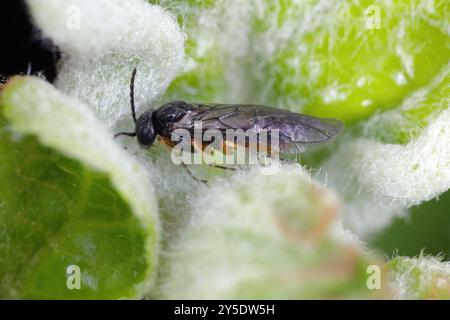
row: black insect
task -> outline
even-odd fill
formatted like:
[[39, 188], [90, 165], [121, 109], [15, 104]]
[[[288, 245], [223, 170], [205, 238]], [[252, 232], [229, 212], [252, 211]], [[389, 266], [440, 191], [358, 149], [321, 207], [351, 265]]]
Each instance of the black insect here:
[[[167, 103], [155, 110], [145, 112], [137, 119], [134, 104], [134, 82], [136, 75], [136, 68], [131, 75], [130, 94], [131, 110], [135, 126], [134, 132], [119, 132], [114, 137], [122, 135], [136, 137], [141, 146], [147, 148], [153, 145], [157, 137], [166, 146], [171, 149], [181, 141], [173, 138], [173, 133], [178, 129], [186, 129], [192, 137], [196, 136], [194, 132], [200, 122], [202, 133], [212, 129], [220, 132], [222, 137], [221, 144], [217, 146], [220, 152], [227, 154], [233, 151], [238, 146], [235, 135], [232, 141], [227, 140], [226, 131], [230, 129], [235, 130], [240, 129], [254, 133], [257, 139], [260, 132], [266, 132], [266, 145], [264, 149], [270, 156], [275, 144], [278, 153], [301, 153], [309, 146], [314, 146], [328, 142], [337, 136], [344, 128], [344, 124], [338, 120], [313, 117], [275, 108], [258, 105], [224, 104], [210, 104], [188, 103], [181, 101], [175, 101]], [[195, 139], [191, 139], [190, 144], [191, 151], [197, 150], [201, 152], [209, 145], [200, 141], [200, 145]], [[271, 139], [271, 133], [275, 129], [277, 133], [276, 144], [272, 142], [276, 139]], [[206, 182], [198, 179], [188, 170], [185, 164], [181, 162], [191, 176], [197, 181]], [[245, 149], [250, 151], [253, 145], [245, 142]], [[259, 153], [261, 144], [257, 144], [253, 151]], [[230, 167], [215, 165], [213, 166], [224, 169], [234, 169]]]
[[226, 141], [225, 130], [230, 129], [254, 130], [258, 132], [265, 130], [270, 134], [271, 130], [278, 130], [279, 153], [299, 153], [304, 151], [306, 146], [320, 144], [328, 142], [337, 136], [344, 129], [344, 124], [338, 120], [313, 117], [275, 108], [258, 105], [218, 104], [198, 104], [176, 101], [165, 104], [155, 110], [145, 112], [140, 117], [136, 118], [134, 103], [134, 82], [136, 74], [136, 68], [132, 74], [130, 88], [131, 111], [135, 125], [135, 132], [118, 132], [115, 137], [122, 135], [136, 137], [140, 145], [147, 148], [153, 145], [157, 136], [159, 137], [161, 142], [170, 148], [174, 147], [178, 142], [171, 139], [174, 129], [185, 129], [191, 132], [193, 138], [194, 123], [201, 122], [203, 131], [214, 129], [223, 132], [223, 140], [227, 148], [235, 144], [235, 141]]

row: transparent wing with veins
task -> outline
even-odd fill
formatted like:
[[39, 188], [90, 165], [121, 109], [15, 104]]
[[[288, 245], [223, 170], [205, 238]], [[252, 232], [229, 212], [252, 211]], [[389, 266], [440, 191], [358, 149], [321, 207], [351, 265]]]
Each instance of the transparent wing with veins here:
[[344, 125], [340, 120], [325, 118], [319, 118], [270, 107], [258, 105], [209, 104], [191, 104], [193, 110], [177, 123], [176, 127], [194, 131], [194, 123], [200, 121], [202, 126], [202, 130], [214, 129], [222, 131], [224, 134], [227, 129], [233, 129], [252, 130], [258, 135], [261, 130], [267, 131], [269, 142], [271, 130], [277, 130], [279, 137], [279, 152], [284, 153], [300, 153], [304, 151], [307, 146], [323, 144], [330, 141], [340, 134], [344, 130]]

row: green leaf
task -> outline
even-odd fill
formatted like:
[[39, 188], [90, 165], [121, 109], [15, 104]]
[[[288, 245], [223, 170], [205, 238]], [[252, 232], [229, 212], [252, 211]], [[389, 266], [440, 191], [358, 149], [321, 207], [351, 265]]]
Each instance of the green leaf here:
[[[450, 39], [448, 31], [448, 1], [407, 0], [401, 1], [370, 0], [356, 1], [293, 1], [251, 0], [213, 1], [165, 0], [157, 2], [178, 14], [188, 37], [186, 54], [189, 67], [169, 87], [170, 96], [195, 101], [225, 98], [237, 102], [246, 102], [266, 104], [323, 117], [335, 117], [349, 124], [365, 120], [381, 111], [397, 108], [409, 95], [434, 81], [450, 61]], [[419, 113], [412, 112], [407, 115], [420, 126], [430, 115], [431, 109], [422, 108]], [[399, 139], [405, 140], [404, 134], [400, 133]]]
[[[261, 85], [266, 89], [268, 101], [273, 104], [289, 106], [294, 109], [300, 105], [304, 113], [341, 119], [347, 124], [366, 119], [380, 111], [397, 107], [410, 93], [430, 83], [448, 63], [450, 55], [450, 39], [446, 25], [448, 6], [445, 1], [426, 1], [406, 0], [402, 1], [365, 0], [361, 1], [309, 1], [305, 2], [287, 1], [281, 4], [271, 5], [273, 1], [261, 1], [265, 4], [263, 14], [255, 22], [255, 31], [257, 35], [255, 52], [261, 52], [264, 59], [266, 52], [261, 45], [271, 41], [274, 48], [263, 67], [265, 74]], [[417, 117], [419, 121], [428, 113]], [[266, 79], [273, 79], [269, 86]]]
[[[45, 81], [32, 77], [15, 77], [6, 85], [1, 96], [0, 137], [0, 298], [59, 298], [63, 299], [90, 298], [137, 298], [149, 291], [156, 269], [158, 246], [159, 224], [153, 190], [142, 167], [116, 144], [111, 135], [95, 117], [87, 106], [61, 94]], [[67, 268], [73, 264], [80, 268], [80, 289], [69, 289], [67, 285], [76, 281], [77, 272], [67, 274]]]

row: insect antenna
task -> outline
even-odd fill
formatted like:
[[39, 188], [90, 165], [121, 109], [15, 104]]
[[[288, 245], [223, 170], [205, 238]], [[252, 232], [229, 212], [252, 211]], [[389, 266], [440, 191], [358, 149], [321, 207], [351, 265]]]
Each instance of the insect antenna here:
[[[137, 121], [136, 117], [134, 101], [134, 89], [135, 77], [138, 69], [134, 68], [132, 74], [130, 84], [130, 102], [133, 120], [135, 125], [136, 125]], [[123, 135], [133, 137], [137, 136], [135, 132], [120, 132], [114, 135], [114, 139], [118, 137], [119, 136]]]
[[130, 85], [130, 102], [132, 114], [133, 119], [135, 124], [136, 124], [137, 120], [136, 119], [135, 107], [134, 102], [134, 89], [135, 77], [138, 69], [134, 68], [132, 74]]
[[137, 136], [136, 135], [136, 133], [134, 132], [120, 132], [114, 135], [114, 139], [118, 137], [119, 136], [123, 135], [133, 137]]

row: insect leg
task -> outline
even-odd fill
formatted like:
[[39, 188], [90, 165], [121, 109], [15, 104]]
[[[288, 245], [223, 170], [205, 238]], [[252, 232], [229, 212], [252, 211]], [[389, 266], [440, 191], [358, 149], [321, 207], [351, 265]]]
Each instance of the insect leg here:
[[238, 168], [228, 167], [227, 167], [219, 165], [211, 164], [210, 167], [224, 169], [222, 170], [227, 170], [236, 171], [237, 169]]
[[185, 168], [188, 173], [195, 181], [200, 182], [206, 184], [209, 182], [206, 180], [200, 179], [194, 176], [193, 174], [188, 168], [184, 162], [181, 162], [182, 166]]
[[[194, 141], [193, 140], [192, 144], [195, 150], [203, 155], [203, 157], [205, 156], [204, 149], [203, 151], [203, 146], [198, 144]], [[209, 164], [210, 167], [214, 167], [219, 168], [225, 170], [237, 170], [236, 168], [228, 167], [223, 166], [214, 164]]]
[[296, 161], [295, 161], [288, 159], [280, 159], [282, 158], [279, 159], [281, 163], [288, 165], [298, 165], [300, 164]]

